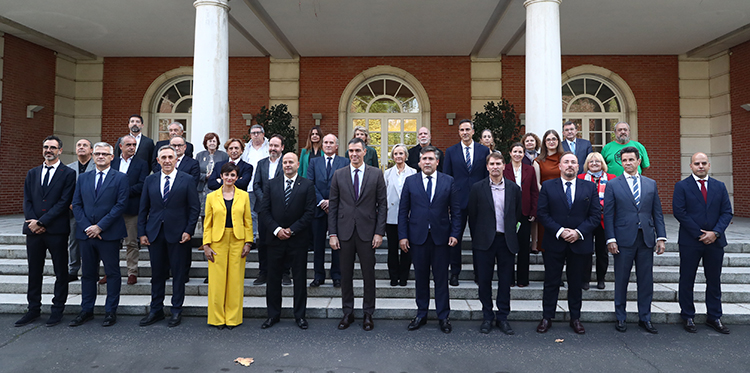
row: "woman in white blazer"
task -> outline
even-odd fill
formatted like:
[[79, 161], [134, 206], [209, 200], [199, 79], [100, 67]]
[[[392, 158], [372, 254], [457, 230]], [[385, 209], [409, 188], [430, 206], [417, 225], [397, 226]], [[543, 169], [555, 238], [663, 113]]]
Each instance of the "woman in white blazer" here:
[[391, 286], [406, 286], [411, 265], [411, 254], [407, 251], [402, 251], [399, 247], [398, 231], [397, 227], [398, 221], [398, 212], [402, 188], [405, 180], [408, 176], [416, 174], [418, 172], [406, 164], [408, 157], [408, 150], [404, 144], [396, 144], [391, 151], [391, 157], [394, 161], [395, 165], [385, 171], [384, 175], [387, 192], [387, 199], [388, 203], [387, 212], [386, 231], [388, 242], [388, 267]]

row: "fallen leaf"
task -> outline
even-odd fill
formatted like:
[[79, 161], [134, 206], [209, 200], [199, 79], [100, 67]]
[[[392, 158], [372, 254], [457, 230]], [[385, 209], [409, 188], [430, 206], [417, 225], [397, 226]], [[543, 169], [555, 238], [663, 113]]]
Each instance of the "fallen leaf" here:
[[564, 342], [564, 339], [555, 339], [556, 344], [557, 343], [560, 343]]
[[236, 364], [240, 364], [247, 367], [248, 366], [254, 362], [254, 359], [252, 358], [245, 358], [239, 357], [234, 360], [234, 361]]
[[284, 353], [283, 356], [289, 356], [289, 353]]

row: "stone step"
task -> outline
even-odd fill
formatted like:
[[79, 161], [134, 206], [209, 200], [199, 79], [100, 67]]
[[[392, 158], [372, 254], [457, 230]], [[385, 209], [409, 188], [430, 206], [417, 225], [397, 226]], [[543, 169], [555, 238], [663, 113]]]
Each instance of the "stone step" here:
[[[377, 298], [374, 319], [393, 319], [408, 320], [414, 317], [416, 310], [414, 299]], [[343, 316], [340, 298], [316, 297], [308, 298], [306, 317], [312, 319], [338, 319]], [[582, 303], [581, 318], [582, 322], [615, 322], [614, 303], [610, 301], [595, 301], [587, 300]], [[536, 321], [542, 318], [542, 303], [538, 300], [512, 300], [509, 321]], [[477, 300], [450, 300], [451, 320], [482, 320], [481, 303]], [[117, 313], [123, 315], [146, 315], [149, 309], [150, 295], [122, 295], [120, 301]], [[680, 306], [673, 302], [653, 302], [651, 309], [653, 323], [680, 323]], [[750, 318], [750, 303], [738, 303], [736, 304], [724, 304], [722, 322], [729, 324], [746, 324]], [[24, 294], [3, 294], [0, 298], [0, 313], [24, 313], [27, 305]], [[243, 316], [247, 318], [263, 318], [267, 317], [265, 297], [244, 297]], [[184, 315], [205, 317], [207, 313], [207, 297], [187, 295], [183, 305]], [[558, 327], [563, 326], [570, 318], [566, 301], [559, 301], [554, 323]], [[68, 297], [65, 314], [74, 315], [80, 312], [81, 295], [72, 295]], [[282, 297], [282, 318], [292, 319], [292, 297]], [[636, 323], [638, 319], [636, 302], [628, 302], [627, 307], [627, 322]], [[705, 322], [705, 304], [696, 303], [696, 322], [700, 323]], [[45, 293], [42, 297], [42, 312], [48, 315], [52, 296]], [[103, 304], [106, 296], [98, 295], [96, 302], [95, 313], [101, 316], [104, 312]], [[360, 321], [362, 316], [361, 308], [362, 302], [361, 298], [355, 298], [355, 317]], [[435, 312], [430, 311], [428, 315], [431, 324], [436, 327]], [[434, 309], [434, 301], [430, 301], [430, 310]], [[168, 313], [169, 307], [165, 307]]]

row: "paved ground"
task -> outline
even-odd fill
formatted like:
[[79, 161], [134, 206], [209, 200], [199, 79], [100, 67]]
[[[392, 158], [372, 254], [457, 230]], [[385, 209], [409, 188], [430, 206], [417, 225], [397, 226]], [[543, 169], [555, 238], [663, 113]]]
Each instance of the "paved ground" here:
[[[47, 329], [40, 321], [20, 329], [12, 326], [19, 315], [0, 315], [0, 372], [197, 372], [528, 372], [744, 372], [750, 369], [750, 355], [747, 350], [750, 325], [732, 325], [732, 335], [721, 335], [701, 325], [697, 334], [688, 334], [678, 325], [656, 325], [661, 334], [651, 335], [632, 325], [627, 333], [617, 333], [611, 323], [588, 323], [585, 336], [576, 336], [565, 323], [557, 323], [544, 335], [536, 333], [534, 322], [514, 322], [517, 335], [508, 337], [495, 328], [490, 335], [479, 334], [477, 322], [454, 322], [454, 332], [448, 336], [441, 333], [433, 319], [419, 331], [406, 332], [406, 322], [377, 320], [375, 331], [361, 331], [361, 320], [346, 331], [336, 330], [337, 320], [312, 320], [308, 331], [299, 330], [291, 320], [284, 320], [270, 329], [260, 330], [261, 319], [246, 319], [245, 324], [233, 330], [217, 330], [205, 325], [205, 318], [185, 318], [178, 328], [167, 328], [165, 322], [144, 328], [137, 327], [138, 317], [121, 317], [113, 328], [101, 328], [101, 316], [78, 328], [66, 327], [70, 317], [66, 317], [63, 324]], [[238, 357], [252, 357], [256, 362], [249, 367], [236, 366], [232, 361]]]

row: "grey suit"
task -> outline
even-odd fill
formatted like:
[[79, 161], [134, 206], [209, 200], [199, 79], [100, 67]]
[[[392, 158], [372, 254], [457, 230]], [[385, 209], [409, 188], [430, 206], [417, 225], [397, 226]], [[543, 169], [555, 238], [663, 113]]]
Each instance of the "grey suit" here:
[[355, 253], [359, 258], [364, 283], [363, 312], [372, 316], [375, 308], [375, 276], [374, 272], [375, 254], [372, 245], [373, 236], [377, 234], [381, 236], [385, 235], [387, 208], [387, 198], [385, 182], [382, 172], [379, 168], [365, 165], [365, 171], [361, 178], [360, 197], [356, 199], [352, 178], [352, 165], [336, 170], [331, 181], [329, 205], [329, 235], [337, 236], [341, 246], [340, 261], [342, 280], [342, 309], [345, 315], [352, 314], [354, 302], [353, 280]]
[[[69, 212], [70, 222], [70, 226], [71, 232], [68, 239], [68, 273], [71, 275], [77, 275], [81, 267], [81, 256], [79, 248], [78, 241], [75, 237], [76, 223], [72, 210]], [[77, 160], [66, 165], [75, 171], [77, 180], [79, 176], [79, 161]], [[96, 165], [92, 157], [89, 161], [85, 171], [88, 172], [95, 169]]]

